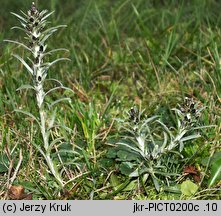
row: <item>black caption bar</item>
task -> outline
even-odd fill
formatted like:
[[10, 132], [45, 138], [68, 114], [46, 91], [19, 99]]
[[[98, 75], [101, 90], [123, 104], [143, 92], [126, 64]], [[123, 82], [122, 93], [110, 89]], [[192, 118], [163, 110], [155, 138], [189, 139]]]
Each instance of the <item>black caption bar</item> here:
[[80, 215], [83, 216], [93, 215], [100, 216], [113, 216], [117, 215], [124, 216], [134, 216], [149, 215], [153, 216], [162, 215], [174, 216], [185, 215], [192, 216], [190, 215], [208, 216], [208, 214], [220, 216], [221, 214], [221, 201], [205, 201], [207, 200], [199, 201], [193, 201], [189, 200], [185, 201], [152, 201], [148, 200], [144, 201], [135, 201], [131, 200], [125, 201], [55, 201], [50, 200], [44, 201], [25, 200], [15, 201], [0, 201], [0, 215], [3, 216], [13, 215], [24, 216], [46, 215], [59, 216], [59, 215], [66, 216]]

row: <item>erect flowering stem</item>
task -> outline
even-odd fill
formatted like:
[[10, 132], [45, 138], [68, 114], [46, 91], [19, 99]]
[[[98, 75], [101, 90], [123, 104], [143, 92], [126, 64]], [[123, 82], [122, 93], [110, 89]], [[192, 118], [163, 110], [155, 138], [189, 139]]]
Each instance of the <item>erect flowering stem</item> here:
[[31, 10], [28, 11], [29, 19], [30, 23], [28, 27], [28, 30], [30, 34], [31, 38], [31, 42], [30, 46], [32, 47], [32, 52], [34, 60], [33, 68], [34, 76], [34, 87], [36, 92], [36, 96], [37, 104], [39, 109], [41, 132], [44, 145], [44, 148], [46, 153], [45, 158], [50, 170], [56, 179], [59, 184], [59, 185], [63, 187], [63, 182], [58, 172], [57, 171], [48, 151], [49, 144], [48, 140], [49, 138], [49, 134], [47, 134], [46, 127], [46, 120], [47, 118], [46, 113], [44, 110], [44, 103], [43, 105], [45, 93], [43, 88], [43, 84], [47, 74], [48, 66], [48, 65], [44, 66], [44, 52], [46, 48], [46, 45], [44, 44], [45, 40], [43, 39], [45, 36], [42, 37], [42, 33], [41, 29], [43, 26], [38, 27], [39, 24], [41, 24], [41, 21], [44, 22], [45, 18], [43, 19], [40, 14], [34, 3], [32, 3], [32, 5]]
[[[31, 8], [27, 14], [21, 11], [23, 16], [13, 13], [11, 13], [18, 18], [21, 23], [22, 27], [15, 26], [14, 29], [19, 29], [24, 31], [27, 35], [28, 45], [16, 41], [6, 40], [6, 41], [21, 45], [24, 48], [30, 52], [32, 57], [28, 59], [31, 63], [31, 66], [27, 63], [20, 56], [14, 55], [17, 59], [21, 61], [22, 63], [31, 74], [32, 76], [32, 85], [27, 87], [35, 90], [37, 104], [39, 112], [39, 118], [34, 119], [38, 122], [40, 128], [43, 142], [43, 150], [40, 146], [36, 146], [40, 152], [44, 157], [46, 161], [50, 171], [53, 175], [60, 186], [63, 187], [64, 185], [63, 181], [59, 173], [58, 173], [56, 165], [54, 164], [50, 155], [52, 147], [49, 142], [50, 131], [54, 123], [54, 119], [50, 124], [46, 124], [46, 122], [50, 122], [44, 105], [44, 99], [46, 95], [43, 88], [45, 80], [47, 76], [48, 70], [53, 64], [61, 60], [70, 60], [66, 58], [61, 58], [57, 59], [52, 62], [44, 62], [45, 58], [44, 57], [56, 51], [64, 50], [66, 49], [56, 49], [46, 52], [47, 46], [45, 43], [48, 38], [61, 27], [66, 27], [62, 25], [46, 29], [47, 19], [53, 12], [49, 13], [45, 10], [39, 12], [35, 4], [33, 2]], [[29, 116], [33, 116], [31, 113]], [[53, 91], [53, 89], [50, 90]]]

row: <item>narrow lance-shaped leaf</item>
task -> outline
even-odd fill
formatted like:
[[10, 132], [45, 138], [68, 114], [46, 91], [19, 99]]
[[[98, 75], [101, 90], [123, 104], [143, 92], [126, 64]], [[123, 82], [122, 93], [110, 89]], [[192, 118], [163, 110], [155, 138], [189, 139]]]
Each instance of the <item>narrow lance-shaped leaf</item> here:
[[158, 193], [160, 190], [160, 186], [158, 180], [154, 174], [152, 173], [153, 174], [150, 173], [151, 176], [154, 184], [155, 188], [157, 191]]
[[43, 38], [42, 36], [39, 40], [41, 43], [45, 43], [45, 42], [53, 33], [57, 31], [57, 29], [53, 29], [55, 30], [50, 30], [52, 31], [46, 34], [47, 35], [42, 34]]
[[151, 117], [146, 119], [143, 124], [142, 126], [143, 128], [143, 125], [147, 124], [157, 119], [158, 118], [160, 117], [158, 116], [153, 116]]
[[45, 42], [52, 34], [58, 30], [58, 28], [65, 27], [67, 27], [65, 25], [61, 25], [59, 26], [53, 27], [49, 29], [45, 30], [45, 32], [42, 32], [42, 35], [39, 40], [40, 40], [41, 43], [45, 43]]
[[182, 130], [184, 131], [180, 131], [182, 132], [180, 133], [175, 137], [174, 142], [176, 142], [182, 139], [182, 138], [187, 132], [187, 130]]
[[42, 32], [43, 35], [51, 34], [51, 32], [54, 32], [58, 30], [58, 28], [64, 28], [68, 26], [66, 25], [57, 25], [59, 26], [55, 26], [48, 29]]
[[122, 128], [126, 131], [130, 133], [131, 135], [135, 136], [136, 135], [134, 131], [133, 130], [128, 128], [124, 126], [121, 126], [121, 128]]
[[21, 61], [21, 62], [31, 74], [32, 75], [33, 75], [33, 71], [30, 67], [20, 56], [13, 54], [13, 56], [17, 58], [17, 59]]
[[62, 128], [68, 132], [68, 133], [72, 133], [74, 131], [72, 129], [66, 126], [61, 124], [56, 124], [58, 125], [54, 125], [53, 128]]
[[192, 130], [207, 129], [205, 128], [217, 127], [217, 125], [209, 125], [205, 126], [200, 126], [192, 128]]
[[25, 28], [26, 28], [26, 24], [21, 21], [20, 20], [21, 25]]
[[28, 31], [24, 28], [17, 26], [15, 26], [11, 28], [12, 30], [17, 29], [22, 31], [26, 33], [28, 33]]
[[210, 187], [217, 183], [221, 180], [221, 159], [214, 161], [211, 166], [211, 172], [210, 177], [208, 183], [209, 183], [209, 187]]
[[34, 65], [34, 63], [31, 58], [27, 57], [27, 59], [32, 63], [30, 64]]
[[145, 156], [141, 150], [140, 152], [140, 150], [129, 145], [128, 144], [119, 142], [119, 143], [116, 144], [120, 145], [125, 146], [130, 149], [138, 153], [143, 157], [145, 158]]
[[197, 113], [201, 113], [201, 112], [208, 107], [204, 106], [202, 107], [200, 107], [197, 111]]
[[190, 135], [185, 137], [180, 140], [181, 141], [183, 142], [194, 139], [201, 137], [201, 135], [199, 134], [193, 134], [195, 135]]
[[31, 89], [35, 90], [36, 89], [32, 86], [28, 84], [27, 85], [23, 85], [21, 86], [17, 89], [15, 90], [17, 91], [27, 89]]
[[51, 115], [50, 120], [48, 125], [49, 129], [53, 127], [55, 121], [57, 109], [54, 109], [54, 110]]
[[69, 98], [62, 98], [60, 99], [59, 99], [53, 102], [49, 105], [49, 110], [55, 105], [58, 103], [65, 101], [71, 102], [71, 99]]
[[35, 147], [42, 155], [45, 159], [46, 160], [47, 159], [46, 155], [40, 146], [32, 142], [33, 146], [35, 146]]
[[65, 51], [68, 52], [70, 51], [64, 48], [57, 48], [59, 49], [55, 49], [47, 52], [43, 54], [43, 56], [50, 55], [55, 52], [61, 51]]
[[161, 153], [165, 151], [164, 150], [166, 147], [168, 141], [168, 137], [167, 133], [163, 131], [164, 139], [163, 143], [161, 147]]
[[47, 81], [53, 81], [59, 84], [61, 85], [59, 86], [63, 86], [63, 85], [59, 80], [51, 78], [44, 80]]
[[27, 20], [29, 18], [28, 15], [21, 10], [20, 11], [25, 17]]
[[165, 131], [165, 133], [166, 131], [169, 136], [171, 141], [174, 137], [173, 134], [171, 132], [165, 124], [158, 120], [155, 121], [157, 122], [162, 126]]
[[[54, 11], [53, 11], [49, 13], [48, 14], [41, 18], [41, 22], [42, 21], [48, 18], [48, 17], [54, 13]], [[42, 11], [42, 15], [41, 13], [42, 16], [44, 12], [44, 14], [47, 13], [47, 10]]]
[[36, 117], [32, 114], [28, 112], [23, 110], [15, 109], [16, 112], [19, 112], [24, 114], [30, 117], [35, 120], [38, 124], [40, 127], [40, 123]]
[[50, 153], [54, 145], [59, 142], [63, 140], [65, 140], [65, 138], [64, 137], [60, 137], [55, 139], [49, 144], [49, 146], [47, 150], [47, 154], [51, 154]]
[[184, 148], [184, 143], [181, 139], [179, 142], [179, 151], [182, 152]]
[[27, 23], [27, 19], [26, 19], [23, 17], [13, 12], [10, 13], [12, 14], [18, 18], [18, 19], [23, 21], [23, 22]]
[[136, 170], [129, 174], [129, 177], [133, 178], [131, 177], [137, 177], [141, 174], [137, 171], [139, 170], [137, 168]]
[[[41, 22], [43, 18], [43, 17], [48, 11], [49, 10], [42, 10], [39, 15], [40, 18], [41, 16]], [[55, 11], [51, 12], [52, 13]]]
[[29, 51], [31, 51], [31, 49], [22, 43], [18, 42], [19, 41], [7, 40], [3, 40], [6, 42], [12, 43], [20, 45]]
[[47, 67], [50, 67], [56, 63], [60, 61], [70, 61], [70, 59], [68, 58], [60, 58], [53, 61], [54, 62], [47, 63], [45, 64], [49, 66]]
[[46, 92], [44, 96], [45, 96], [54, 91], [60, 89], [62, 89], [70, 91], [73, 93], [75, 93], [73, 90], [67, 87], [61, 86], [59, 86], [51, 89], [47, 92]]

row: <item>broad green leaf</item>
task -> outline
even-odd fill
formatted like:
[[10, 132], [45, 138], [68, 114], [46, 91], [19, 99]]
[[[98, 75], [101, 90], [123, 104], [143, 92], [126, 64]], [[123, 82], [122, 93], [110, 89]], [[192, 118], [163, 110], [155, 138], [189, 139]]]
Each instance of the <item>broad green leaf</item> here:
[[130, 182], [123, 190], [124, 191], [132, 191], [132, 190], [136, 189], [138, 182], [137, 184], [137, 180], [134, 180]]
[[99, 161], [99, 162], [101, 166], [101, 167], [105, 167], [106, 169], [109, 168], [113, 167], [115, 163], [113, 162], [116, 162], [112, 159], [108, 158], [104, 158]]
[[219, 159], [212, 163], [211, 168], [211, 174], [210, 178], [208, 182], [209, 186], [210, 187], [217, 183], [217, 182], [221, 180], [221, 159]]
[[113, 173], [110, 177], [110, 182], [112, 186], [114, 189], [115, 190], [117, 190], [120, 185], [121, 185], [119, 179], [118, 181], [118, 177], [114, 174]]
[[136, 153], [135, 155], [133, 152], [123, 151], [125, 150], [119, 150], [117, 153], [117, 155], [121, 161], [132, 161], [137, 159], [138, 158]]
[[153, 175], [151, 175], [155, 188], [157, 191], [158, 193], [160, 190], [160, 185], [157, 178]]
[[134, 171], [133, 166], [133, 164], [129, 162], [123, 162], [122, 164], [121, 162], [120, 169], [121, 173], [127, 176], [128, 176]]
[[4, 173], [8, 171], [7, 167], [3, 164], [1, 162], [0, 165], [0, 173]]
[[144, 174], [151, 174], [152, 173], [153, 175], [153, 170], [149, 168], [143, 167], [145, 168], [138, 169], [138, 168], [129, 175], [129, 177], [136, 177], [140, 176]]
[[198, 189], [198, 186], [196, 184], [189, 180], [184, 181], [181, 185], [181, 191], [183, 195], [190, 196], [195, 194]]
[[108, 157], [106, 158], [112, 158], [110, 159], [115, 158], [116, 158], [118, 151], [118, 149], [114, 148], [110, 148], [108, 151], [106, 156]]
[[130, 173], [129, 177], [138, 177], [140, 174], [138, 169], [136, 169], [136, 170]]
[[201, 164], [205, 166], [207, 166], [208, 162], [211, 164], [215, 163], [218, 159], [219, 161], [221, 157], [221, 152], [217, 152], [211, 157], [206, 157], [202, 159]]
[[129, 178], [122, 183], [121, 183], [119, 178], [116, 176], [118, 175], [112, 174], [110, 178], [111, 185], [114, 189], [114, 194], [117, 194], [122, 191], [128, 191], [135, 187], [136, 185], [134, 181], [130, 181], [130, 178]]
[[116, 188], [118, 189], [113, 192], [108, 194], [108, 197], [107, 195], [106, 199], [110, 199], [117, 194], [118, 194], [130, 183], [131, 179], [129, 178], [125, 180], [124, 181], [123, 183], [119, 185], [120, 186]]

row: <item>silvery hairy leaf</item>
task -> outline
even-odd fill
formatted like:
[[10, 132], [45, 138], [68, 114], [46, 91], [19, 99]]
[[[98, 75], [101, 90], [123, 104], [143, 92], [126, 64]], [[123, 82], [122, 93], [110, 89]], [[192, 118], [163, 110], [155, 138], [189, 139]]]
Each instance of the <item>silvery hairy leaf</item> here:
[[12, 55], [17, 58], [26, 68], [31, 74], [32, 76], [34, 72], [33, 71], [29, 65], [24, 61], [26, 60], [24, 60], [19, 56], [15, 54]]
[[29, 51], [31, 51], [31, 49], [24, 44], [17, 41], [9, 40], [3, 40], [6, 42], [12, 43], [20, 45]]
[[12, 14], [17, 17], [17, 18], [25, 23], [27, 23], [27, 19], [13, 12], [10, 13]]

